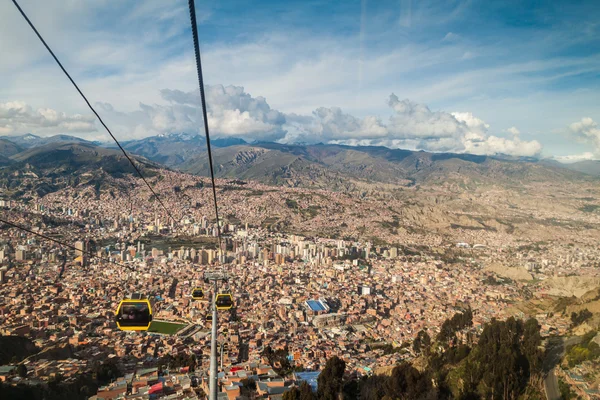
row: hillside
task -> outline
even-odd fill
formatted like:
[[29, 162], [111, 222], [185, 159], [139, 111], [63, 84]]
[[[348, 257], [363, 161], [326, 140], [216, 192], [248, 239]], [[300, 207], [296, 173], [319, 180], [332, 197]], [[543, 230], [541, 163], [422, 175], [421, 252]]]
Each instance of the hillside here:
[[[98, 190], [107, 184], [105, 177], [119, 177], [136, 172], [129, 162], [119, 150], [102, 148], [89, 143], [67, 143], [58, 141], [44, 145], [30, 148], [13, 155], [10, 159], [11, 163], [0, 170], [0, 188], [9, 196], [17, 196], [27, 192], [34, 192], [41, 196], [67, 186], [75, 186], [81, 183], [94, 185]], [[148, 177], [153, 176], [159, 166], [140, 157], [134, 157], [138, 167]]]
[[[483, 186], [496, 184], [518, 186], [526, 182], [588, 180], [593, 178], [577, 172], [529, 159], [511, 159], [496, 157], [446, 153], [430, 153], [380, 147], [355, 147], [335, 145], [285, 145], [273, 143], [260, 143], [251, 145], [233, 146], [214, 150], [213, 154], [217, 176], [256, 180], [269, 184], [337, 189], [358, 189], [380, 184], [405, 187], [417, 184], [453, 184], [464, 188], [469, 185]], [[207, 154], [201, 153], [176, 167], [182, 171], [206, 176], [209, 172]]]
[[[69, 172], [101, 169], [112, 174], [130, 173], [135, 171], [128, 161], [119, 150], [107, 149], [86, 143], [69, 143], [55, 142], [49, 144], [29, 149], [14, 155], [10, 158], [17, 163], [11, 169], [18, 169], [22, 167], [29, 169], [34, 168], [42, 170], [46, 173], [50, 170], [57, 172]], [[151, 164], [139, 157], [135, 158], [144, 166], [150, 166]]]
[[583, 161], [570, 164], [565, 164], [565, 168], [576, 171], [595, 176], [600, 176], [600, 161], [596, 160], [590, 160], [586, 161]]
[[206, 151], [205, 138], [198, 136], [191, 136], [172, 135], [168, 136], [156, 136], [134, 141], [126, 142], [123, 145], [126, 150], [154, 161], [165, 165], [171, 167], [179, 165], [185, 162], [193, 156]]
[[[322, 144], [310, 145], [290, 145], [266, 142], [249, 144], [238, 138], [223, 138], [213, 140], [213, 154], [217, 176], [259, 181], [271, 185], [367, 192], [395, 190], [400, 187], [428, 184], [450, 186], [459, 191], [476, 186], [491, 186], [496, 185], [516, 187], [533, 182], [591, 181], [595, 179], [593, 171], [596, 162], [563, 164], [549, 160], [503, 156], [481, 156], [468, 154], [434, 153], [370, 146], [358, 147]], [[209, 174], [208, 161], [204, 136], [181, 133], [148, 137], [123, 143], [125, 150], [155, 162], [184, 172], [205, 176]], [[56, 155], [69, 158], [71, 164], [77, 165], [76, 159], [86, 160], [81, 150], [75, 159], [59, 151], [68, 143], [97, 148], [96, 144], [82, 139], [64, 135], [43, 137], [27, 134], [18, 136], [0, 138], [0, 166], [35, 156], [33, 165], [41, 166], [42, 152], [60, 152], [47, 155], [48, 161]], [[118, 150], [111, 142], [102, 145], [107, 151]]]
[[83, 143], [94, 144], [94, 143], [78, 137], [67, 135], [61, 135], [63, 134], [45, 137], [41, 137], [30, 133], [22, 135], [0, 137], [0, 140], [7, 140], [18, 146], [22, 149], [32, 148], [42, 146], [53, 143]]
[[[172, 133], [168, 135], [153, 136], [137, 140], [129, 141], [122, 143], [125, 149], [148, 159], [165, 165], [169, 167], [176, 167], [186, 162], [195, 156], [202, 154], [206, 152], [206, 140], [204, 136]], [[235, 138], [217, 138], [211, 140], [212, 147], [216, 148], [247, 144], [243, 139]], [[111, 143], [106, 146], [113, 149], [115, 146]]]
[[23, 149], [22, 147], [7, 139], [0, 137], [0, 160], [2, 160], [2, 158], [8, 158], [24, 150]]

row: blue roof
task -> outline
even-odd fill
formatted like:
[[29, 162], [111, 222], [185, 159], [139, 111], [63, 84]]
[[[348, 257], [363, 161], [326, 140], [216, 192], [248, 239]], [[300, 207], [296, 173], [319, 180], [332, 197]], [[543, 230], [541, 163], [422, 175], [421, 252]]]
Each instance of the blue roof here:
[[310, 307], [312, 311], [316, 311], [316, 312], [320, 311], [324, 311], [326, 310], [324, 306], [320, 301], [314, 300], [307, 300], [307, 303], [309, 307]]

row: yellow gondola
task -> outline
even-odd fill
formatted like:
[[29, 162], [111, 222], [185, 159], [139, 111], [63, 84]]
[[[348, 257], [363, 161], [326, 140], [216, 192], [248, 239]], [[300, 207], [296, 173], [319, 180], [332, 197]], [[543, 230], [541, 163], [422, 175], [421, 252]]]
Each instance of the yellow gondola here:
[[219, 295], [218, 293], [215, 301], [215, 305], [218, 311], [219, 310], [228, 310], [232, 308], [233, 306], [233, 299], [231, 294], [227, 293], [220, 293]]
[[147, 331], [152, 321], [152, 308], [149, 299], [123, 299], [120, 303], [115, 313], [116, 323], [119, 329], [125, 331]]
[[204, 293], [202, 289], [202, 288], [197, 287], [192, 290], [192, 298], [195, 300], [202, 300], [204, 297]]
[[206, 316], [206, 322], [212, 322], [212, 315], [210, 314]]

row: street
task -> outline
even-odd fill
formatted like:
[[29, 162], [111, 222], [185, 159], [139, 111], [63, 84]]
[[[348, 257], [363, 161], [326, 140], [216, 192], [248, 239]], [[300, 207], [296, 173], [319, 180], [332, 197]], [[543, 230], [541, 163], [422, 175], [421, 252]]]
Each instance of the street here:
[[544, 370], [548, 371], [544, 381], [544, 387], [547, 399], [550, 400], [560, 400], [561, 396], [558, 384], [558, 380], [555, 373], [555, 368], [560, 362], [566, 351], [569, 346], [579, 343], [582, 338], [575, 336], [567, 339], [561, 338], [553, 338], [549, 341], [547, 353], [544, 362]]

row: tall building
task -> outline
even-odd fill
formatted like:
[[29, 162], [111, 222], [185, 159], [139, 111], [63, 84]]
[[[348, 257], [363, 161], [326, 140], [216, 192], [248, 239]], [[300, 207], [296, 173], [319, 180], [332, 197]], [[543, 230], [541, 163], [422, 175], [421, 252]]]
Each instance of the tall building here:
[[84, 243], [83, 241], [77, 241], [75, 244], [75, 248], [77, 249], [75, 253], [76, 256], [82, 256], [85, 248]]
[[278, 253], [275, 256], [275, 262], [277, 265], [281, 265], [284, 264], [284, 256], [282, 254]]
[[17, 249], [16, 252], [15, 257], [16, 261], [25, 261], [27, 258], [27, 254], [26, 250], [21, 249]]
[[362, 286], [362, 285], [358, 287], [358, 291], [360, 295], [370, 295], [371, 293], [371, 288], [367, 286]]

